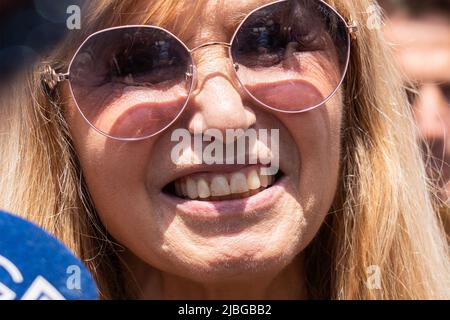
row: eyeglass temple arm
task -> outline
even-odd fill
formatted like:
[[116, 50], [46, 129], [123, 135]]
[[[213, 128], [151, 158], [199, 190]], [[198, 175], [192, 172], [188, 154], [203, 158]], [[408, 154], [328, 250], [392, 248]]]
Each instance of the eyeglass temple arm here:
[[359, 30], [359, 29], [358, 25], [356, 21], [352, 19], [350, 19], [347, 23], [347, 27], [350, 35], [353, 40], [356, 40], [357, 38], [357, 34]]
[[47, 65], [44, 69], [43, 74], [43, 80], [47, 85], [50, 89], [52, 89], [59, 83], [69, 79], [69, 73], [57, 73], [51, 66]]

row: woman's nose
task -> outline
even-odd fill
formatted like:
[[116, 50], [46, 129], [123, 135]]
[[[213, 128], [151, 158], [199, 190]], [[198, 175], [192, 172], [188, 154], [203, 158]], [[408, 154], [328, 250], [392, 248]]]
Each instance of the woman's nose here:
[[423, 86], [420, 91], [420, 95], [417, 101], [416, 100], [414, 110], [420, 136], [426, 140], [446, 139], [450, 126], [450, 109], [446, 100], [438, 86], [430, 84]]
[[209, 60], [205, 58], [202, 63], [197, 64], [197, 81], [188, 107], [191, 111], [191, 114], [188, 127], [191, 133], [202, 133], [209, 129], [219, 129], [225, 138], [227, 129], [241, 129], [245, 130], [253, 126], [257, 120], [254, 111], [249, 107], [245, 105], [242, 91], [233, 77], [231, 61], [225, 57], [217, 57]]

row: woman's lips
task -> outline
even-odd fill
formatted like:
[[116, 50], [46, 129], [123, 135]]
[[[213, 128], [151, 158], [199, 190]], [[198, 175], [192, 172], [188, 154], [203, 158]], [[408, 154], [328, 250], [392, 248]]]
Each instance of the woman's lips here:
[[271, 186], [261, 191], [247, 197], [238, 199], [216, 201], [208, 200], [200, 200], [184, 199], [165, 192], [161, 192], [161, 196], [164, 202], [173, 207], [175, 212], [180, 215], [189, 218], [193, 218], [203, 220], [212, 220], [220, 218], [226, 218], [243, 216], [256, 215], [266, 212], [275, 205], [285, 191], [285, 187], [288, 180], [288, 176], [282, 176]]
[[248, 166], [232, 172], [224, 173], [197, 173], [191, 174], [176, 180], [172, 183], [176, 195], [183, 198], [188, 198], [192, 200], [200, 200], [204, 201], [211, 200], [229, 200], [233, 198], [243, 198], [268, 187], [275, 182], [275, 175], [270, 176], [263, 174], [263, 167], [254, 165], [256, 166]]

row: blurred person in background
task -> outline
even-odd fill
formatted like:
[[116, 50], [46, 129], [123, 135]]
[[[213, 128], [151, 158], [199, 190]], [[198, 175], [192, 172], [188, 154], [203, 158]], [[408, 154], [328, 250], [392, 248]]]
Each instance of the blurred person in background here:
[[399, 1], [389, 0], [380, 2], [388, 15], [384, 31], [387, 39], [393, 46], [397, 61], [401, 68], [405, 78], [405, 82], [411, 87], [408, 91], [422, 142], [428, 156], [426, 160], [431, 176], [435, 178], [443, 188], [442, 199], [448, 200], [450, 193], [450, 141], [449, 137], [450, 129], [450, 0], [415, 0]]
[[426, 1], [416, 0], [383, 0], [379, 1], [387, 15], [384, 31], [386, 38], [393, 48], [397, 62], [402, 71], [407, 89], [410, 102], [413, 108], [419, 134], [420, 142], [423, 147], [428, 174], [440, 186], [439, 197], [443, 203], [441, 209], [441, 216], [448, 234], [450, 234], [450, 222], [448, 204], [450, 193], [450, 44], [450, 0], [430, 0]]

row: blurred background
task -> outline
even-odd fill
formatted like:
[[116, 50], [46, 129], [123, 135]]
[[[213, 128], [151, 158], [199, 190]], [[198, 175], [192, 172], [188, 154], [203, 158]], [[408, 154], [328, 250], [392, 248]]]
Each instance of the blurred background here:
[[[448, 136], [450, 132], [450, 0], [380, 0], [378, 3], [383, 19], [380, 26], [388, 42], [393, 48], [396, 61], [401, 69], [418, 126], [422, 146], [431, 156], [426, 160], [431, 176], [439, 181], [442, 188], [441, 197], [447, 200], [450, 196], [450, 140]], [[14, 73], [31, 63], [53, 46], [69, 31], [66, 24], [68, 17], [67, 8], [72, 5], [82, 5], [83, 0], [0, 0], [0, 88], [8, 83]], [[368, 19], [373, 15], [373, 6], [367, 9]]]
[[430, 175], [437, 180], [442, 188], [441, 197], [446, 200], [450, 197], [450, 97], [450, 0], [379, 0], [385, 15], [383, 29], [386, 39], [392, 47], [398, 64], [402, 72], [410, 101], [413, 109], [419, 133], [422, 141], [418, 141], [429, 155], [426, 159]]
[[28, 65], [34, 61], [42, 54], [57, 43], [69, 30], [65, 24], [70, 14], [67, 13], [67, 8], [72, 5], [81, 5], [83, 0], [0, 0], [0, 85], [5, 83], [13, 74], [24, 66]]

